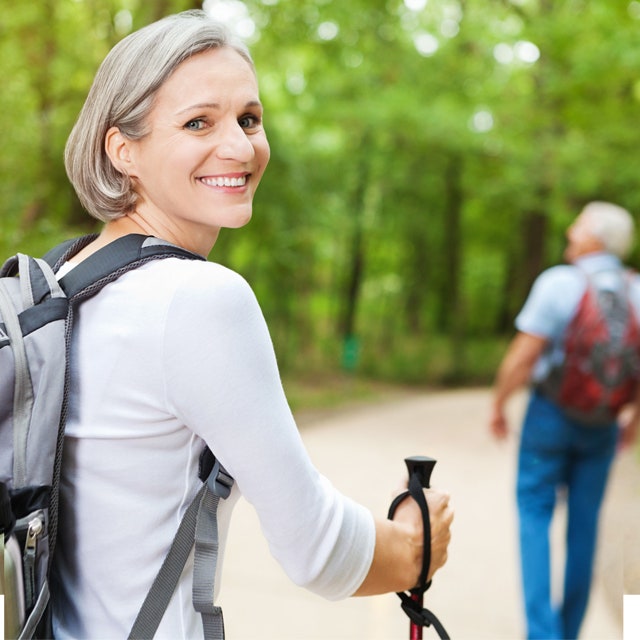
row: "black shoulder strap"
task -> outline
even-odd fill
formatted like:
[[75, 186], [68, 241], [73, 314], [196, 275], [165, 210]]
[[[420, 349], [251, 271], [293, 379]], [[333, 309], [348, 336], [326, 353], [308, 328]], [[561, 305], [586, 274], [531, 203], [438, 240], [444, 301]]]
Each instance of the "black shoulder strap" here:
[[[60, 284], [69, 299], [87, 298], [95, 294], [106, 284], [116, 279], [122, 274], [143, 264], [150, 260], [171, 257], [186, 259], [207, 260], [202, 256], [155, 237], [138, 234], [131, 234], [117, 239], [94, 253], [80, 263], [60, 279]], [[85, 236], [74, 241], [70, 241], [54, 249], [44, 257], [48, 262], [53, 261], [55, 271], [65, 261], [69, 259], [95, 238], [95, 236]]]
[[98, 237], [98, 234], [90, 234], [79, 237], [70, 239], [63, 242], [49, 250], [42, 258], [50, 265], [54, 272], [58, 270], [62, 263], [77, 253], [83, 248]]

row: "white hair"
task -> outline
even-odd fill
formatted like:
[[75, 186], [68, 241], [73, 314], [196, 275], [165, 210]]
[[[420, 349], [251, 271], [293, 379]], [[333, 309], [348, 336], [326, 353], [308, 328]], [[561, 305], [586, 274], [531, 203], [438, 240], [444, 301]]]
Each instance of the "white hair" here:
[[631, 215], [626, 209], [611, 203], [599, 201], [594, 201], [586, 205], [581, 213], [588, 221], [590, 231], [602, 243], [605, 251], [624, 259], [629, 253], [634, 243], [635, 224]]

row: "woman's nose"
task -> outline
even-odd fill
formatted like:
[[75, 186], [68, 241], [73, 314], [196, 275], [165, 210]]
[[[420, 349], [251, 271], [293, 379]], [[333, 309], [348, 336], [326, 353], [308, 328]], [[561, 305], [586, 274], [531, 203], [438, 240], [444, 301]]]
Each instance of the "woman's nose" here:
[[252, 143], [244, 130], [239, 123], [227, 125], [222, 132], [217, 149], [217, 155], [222, 159], [246, 162], [252, 159], [255, 153]]

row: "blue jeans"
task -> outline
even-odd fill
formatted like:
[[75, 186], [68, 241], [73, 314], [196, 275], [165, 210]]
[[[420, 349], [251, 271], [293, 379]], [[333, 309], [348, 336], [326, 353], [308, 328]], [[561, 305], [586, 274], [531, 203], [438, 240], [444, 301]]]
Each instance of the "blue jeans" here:
[[[618, 429], [615, 422], [601, 427], [586, 427], [568, 417], [553, 403], [534, 390], [531, 395], [523, 425], [518, 462], [517, 494], [520, 528], [520, 553], [528, 639], [577, 639], [588, 602], [597, 537], [598, 517], [611, 463], [615, 454]], [[563, 600], [558, 610], [551, 603], [550, 549], [549, 530], [558, 488], [567, 488], [567, 506], [566, 559]]]

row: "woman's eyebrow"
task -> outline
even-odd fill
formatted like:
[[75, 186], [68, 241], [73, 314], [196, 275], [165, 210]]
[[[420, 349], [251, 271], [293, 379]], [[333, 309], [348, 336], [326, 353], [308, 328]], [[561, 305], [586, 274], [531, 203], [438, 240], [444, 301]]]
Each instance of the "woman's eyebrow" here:
[[220, 105], [217, 103], [195, 103], [197, 104], [190, 105], [178, 111], [177, 114], [182, 114], [195, 109], [203, 109], [207, 108], [212, 109], [219, 109]]
[[[213, 102], [207, 102], [203, 103], [199, 103], [183, 108], [176, 113], [179, 115], [195, 109], [220, 109], [220, 104]], [[262, 103], [258, 100], [251, 100], [245, 104], [245, 108], [257, 107], [262, 108]]]

